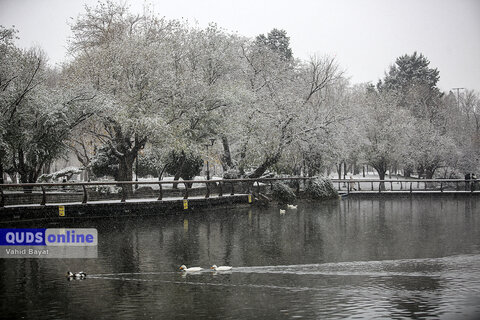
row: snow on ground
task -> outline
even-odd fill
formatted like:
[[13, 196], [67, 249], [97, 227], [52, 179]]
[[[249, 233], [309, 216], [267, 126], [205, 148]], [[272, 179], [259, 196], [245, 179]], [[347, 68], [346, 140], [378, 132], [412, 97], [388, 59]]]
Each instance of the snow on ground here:
[[[164, 177], [161, 181], [165, 182], [166, 181], [172, 181], [172, 184], [162, 184], [162, 188], [165, 189], [172, 189], [173, 185], [174, 177]], [[139, 178], [138, 182], [159, 182], [158, 178]], [[159, 190], [159, 185], [157, 184], [154, 184], [150, 185], [139, 185], [139, 187], [145, 186], [146, 187], [150, 187], [155, 190]], [[179, 182], [178, 184], [178, 188], [183, 190], [186, 186], [182, 183], [184, 180], [180, 178], [177, 182]], [[205, 187], [205, 184], [201, 183], [196, 183], [194, 184], [193, 184], [192, 188], [198, 188]], [[206, 180], [206, 176], [196, 176], [191, 180]], [[210, 180], [221, 180], [222, 178], [223, 177], [212, 176]]]

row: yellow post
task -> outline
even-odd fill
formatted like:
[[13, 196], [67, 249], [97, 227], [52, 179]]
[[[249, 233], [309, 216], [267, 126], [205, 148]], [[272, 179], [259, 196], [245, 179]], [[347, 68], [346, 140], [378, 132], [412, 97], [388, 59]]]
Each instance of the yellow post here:
[[65, 215], [65, 206], [59, 206], [59, 216], [64, 217]]
[[188, 208], [188, 200], [184, 199], [183, 202], [184, 211], [185, 210], [189, 209]]
[[248, 196], [248, 203], [252, 203], [252, 196], [250, 193]]

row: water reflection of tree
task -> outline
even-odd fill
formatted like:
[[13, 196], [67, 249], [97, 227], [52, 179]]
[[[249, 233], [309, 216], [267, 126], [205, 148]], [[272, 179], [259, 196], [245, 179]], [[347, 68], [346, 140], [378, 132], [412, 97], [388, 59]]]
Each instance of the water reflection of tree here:
[[424, 317], [437, 318], [440, 316], [440, 307], [442, 304], [442, 285], [439, 278], [426, 276], [424, 277], [402, 277], [386, 278], [385, 285], [389, 288], [393, 288], [394, 294], [387, 298], [392, 307], [391, 317], [396, 318], [398, 317], [416, 319]]

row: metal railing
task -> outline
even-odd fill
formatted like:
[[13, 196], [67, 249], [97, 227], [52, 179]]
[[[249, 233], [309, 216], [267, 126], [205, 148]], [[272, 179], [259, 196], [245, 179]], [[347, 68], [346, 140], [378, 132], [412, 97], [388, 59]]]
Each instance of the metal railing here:
[[0, 185], [0, 207], [4, 207], [7, 195], [6, 190], [20, 190], [21, 193], [33, 193], [35, 189], [41, 192], [41, 198], [40, 205], [46, 205], [48, 192], [56, 191], [68, 193], [77, 192], [81, 189], [82, 199], [81, 203], [86, 204], [89, 200], [89, 191], [92, 192], [91, 187], [106, 186], [115, 186], [120, 188], [120, 202], [126, 202], [133, 194], [132, 189], [134, 185], [153, 185], [158, 186], [157, 197], [155, 198], [159, 201], [164, 199], [165, 185], [172, 185], [183, 184], [183, 199], [189, 199], [189, 194], [195, 184], [201, 184], [205, 185], [205, 198], [210, 198], [212, 191], [216, 191], [218, 197], [222, 197], [227, 192], [231, 195], [235, 195], [235, 186], [241, 184], [243, 193], [252, 193], [256, 190], [259, 194], [261, 191], [261, 185], [265, 186], [269, 184], [272, 190], [274, 181], [288, 181], [297, 180], [300, 182], [296, 184], [296, 192], [300, 193], [300, 183], [302, 180], [305, 187], [306, 181], [315, 178], [301, 177], [289, 177], [287, 178], [269, 178], [247, 179], [198, 180], [181, 180], [173, 181], [169, 180], [153, 181], [120, 181], [98, 182], [34, 183], [12, 184], [4, 184]]
[[[189, 194], [195, 184], [205, 184], [205, 198], [209, 198], [214, 190], [219, 198], [228, 193], [235, 196], [235, 185], [242, 185], [242, 193], [261, 193], [261, 187], [273, 189], [273, 183], [277, 181], [297, 181], [294, 185], [296, 193], [300, 193], [302, 182], [304, 190], [308, 181], [318, 177], [281, 177], [279, 178], [237, 179], [207, 180], [186, 180], [174, 181], [170, 180], [154, 181], [125, 181], [58, 183], [40, 183], [6, 184], [0, 184], [0, 207], [4, 207], [7, 195], [6, 190], [18, 190], [22, 193], [32, 193], [40, 188], [41, 196], [40, 205], [46, 205], [48, 192], [59, 191], [66, 193], [78, 192], [82, 197], [81, 203], [86, 204], [89, 200], [89, 192], [95, 191], [90, 187], [107, 186], [116, 186], [120, 188], [120, 202], [126, 202], [133, 194], [132, 189], [134, 185], [154, 185], [159, 187], [156, 197], [157, 201], [164, 200], [165, 185], [184, 184], [183, 199], [189, 199]], [[480, 180], [446, 179], [398, 179], [394, 180], [350, 179], [330, 179], [339, 191], [354, 192], [381, 192], [401, 191], [411, 193], [428, 191], [433, 192], [455, 191], [462, 192], [473, 192], [480, 189]]]
[[448, 179], [400, 179], [390, 180], [368, 179], [332, 179], [332, 181], [339, 191], [354, 192], [378, 192], [378, 193], [395, 191], [412, 193], [419, 192], [439, 192], [441, 193], [445, 191], [456, 192], [470, 192], [472, 193], [480, 189], [480, 180]]

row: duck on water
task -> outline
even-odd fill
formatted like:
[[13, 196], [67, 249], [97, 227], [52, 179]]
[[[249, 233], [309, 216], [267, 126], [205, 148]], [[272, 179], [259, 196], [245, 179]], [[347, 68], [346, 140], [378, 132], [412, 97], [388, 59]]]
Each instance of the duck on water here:
[[197, 272], [203, 270], [203, 268], [199, 267], [193, 267], [187, 268], [185, 265], [181, 265], [179, 269], [185, 272]]
[[228, 271], [232, 270], [232, 266], [218, 266], [218, 267], [215, 265], [211, 265], [213, 266], [209, 269], [211, 269], [215, 271]]
[[80, 279], [82, 280], [86, 278], [87, 276], [87, 274], [85, 272], [81, 271], [77, 273], [73, 273], [70, 271], [69, 270], [66, 274], [67, 279], [71, 280], [74, 279]]

